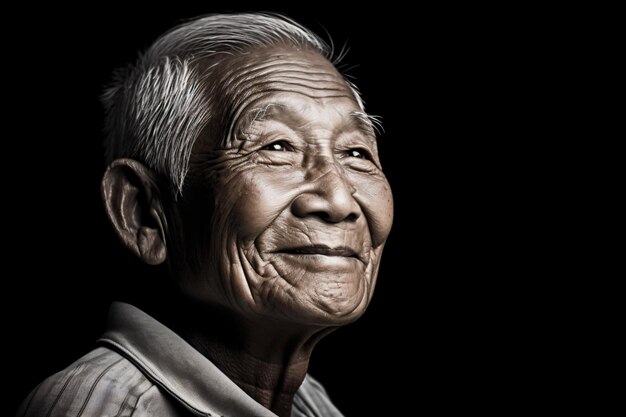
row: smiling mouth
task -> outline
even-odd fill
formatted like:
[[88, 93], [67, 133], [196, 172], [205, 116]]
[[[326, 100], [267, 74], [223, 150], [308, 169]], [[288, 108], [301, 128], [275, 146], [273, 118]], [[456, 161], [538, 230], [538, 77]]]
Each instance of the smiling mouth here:
[[358, 258], [357, 253], [353, 250], [347, 247], [339, 247], [333, 248], [323, 245], [312, 245], [308, 246], [303, 246], [291, 248], [283, 249], [275, 252], [280, 253], [295, 255], [318, 255], [340, 257], [349, 257]]

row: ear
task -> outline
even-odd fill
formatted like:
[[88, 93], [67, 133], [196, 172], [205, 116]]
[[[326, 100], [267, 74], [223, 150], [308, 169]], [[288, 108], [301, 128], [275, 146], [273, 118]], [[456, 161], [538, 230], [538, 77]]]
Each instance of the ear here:
[[165, 219], [155, 173], [137, 161], [130, 159], [119, 159], [112, 162], [104, 174], [101, 185], [101, 193], [107, 214], [121, 242], [132, 252], [147, 264], [156, 265], [163, 263], [167, 256], [165, 237]]

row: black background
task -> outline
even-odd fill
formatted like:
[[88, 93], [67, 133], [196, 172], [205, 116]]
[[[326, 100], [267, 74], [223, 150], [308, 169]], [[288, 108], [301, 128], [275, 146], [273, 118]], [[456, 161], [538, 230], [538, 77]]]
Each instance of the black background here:
[[310, 372], [320, 379], [345, 415], [406, 415], [408, 410], [435, 410], [438, 414], [453, 410], [491, 411], [530, 408], [529, 401], [543, 398], [552, 375], [545, 372], [541, 383], [529, 386], [524, 382], [533, 377], [538, 362], [547, 356], [544, 336], [552, 330], [550, 324], [531, 329], [542, 304], [541, 284], [536, 277], [538, 261], [548, 256], [545, 244], [526, 245], [536, 229], [537, 212], [545, 209], [537, 199], [529, 200], [528, 180], [542, 162], [525, 160], [530, 148], [537, 148], [531, 132], [545, 115], [545, 104], [527, 104], [536, 91], [539, 71], [546, 76], [547, 48], [534, 48], [533, 28], [519, 21], [514, 11], [502, 11], [494, 21], [480, 10], [416, 8], [412, 11], [390, 7], [340, 12], [329, 5], [269, 7], [212, 3], [194, 6], [172, 5], [133, 11], [108, 5], [84, 9], [40, 9], [9, 13], [3, 18], [23, 29], [7, 39], [5, 54], [5, 105], [9, 106], [5, 139], [5, 242], [5, 282], [12, 284], [5, 293], [5, 341], [10, 375], [9, 397], [13, 409], [40, 380], [66, 366], [91, 349], [104, 328], [106, 312], [119, 281], [115, 273], [132, 262], [118, 244], [100, 206], [99, 183], [104, 167], [101, 144], [102, 112], [98, 98], [113, 69], [125, 65], [161, 33], [183, 19], [211, 12], [259, 10], [283, 12], [323, 35], [325, 27], [338, 46], [346, 42], [351, 47], [346, 62], [365, 99], [368, 112], [382, 116], [385, 131], [380, 140], [381, 159], [395, 195], [395, 224], [386, 248], [374, 300], [364, 318], [324, 339], [314, 353]]

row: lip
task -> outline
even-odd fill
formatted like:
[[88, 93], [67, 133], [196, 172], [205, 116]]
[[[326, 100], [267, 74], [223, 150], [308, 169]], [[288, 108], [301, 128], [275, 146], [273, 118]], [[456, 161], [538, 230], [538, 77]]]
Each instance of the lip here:
[[286, 262], [296, 268], [303, 268], [309, 273], [325, 273], [350, 274], [359, 273], [361, 270], [362, 261], [355, 250], [349, 247], [342, 246], [332, 247], [325, 245], [317, 245], [290, 246], [273, 251], [274, 254], [279, 256]]
[[334, 257], [359, 258], [357, 252], [351, 248], [343, 246], [335, 247], [330, 247], [326, 245], [305, 245], [301, 246], [297, 246], [281, 249], [273, 252], [278, 253], [293, 255], [309, 256], [320, 255]]

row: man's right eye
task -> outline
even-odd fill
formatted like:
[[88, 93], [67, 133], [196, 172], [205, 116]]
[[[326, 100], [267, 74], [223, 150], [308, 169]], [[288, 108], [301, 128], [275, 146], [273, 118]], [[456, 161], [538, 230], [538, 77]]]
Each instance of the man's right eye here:
[[284, 140], [279, 140], [267, 145], [262, 148], [262, 150], [275, 151], [290, 151], [294, 149]]

